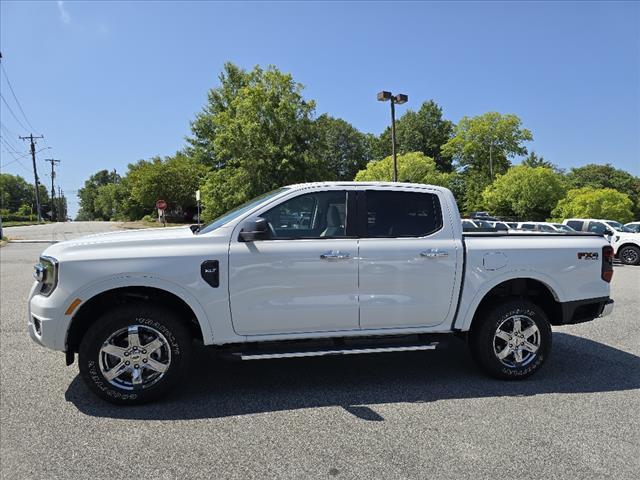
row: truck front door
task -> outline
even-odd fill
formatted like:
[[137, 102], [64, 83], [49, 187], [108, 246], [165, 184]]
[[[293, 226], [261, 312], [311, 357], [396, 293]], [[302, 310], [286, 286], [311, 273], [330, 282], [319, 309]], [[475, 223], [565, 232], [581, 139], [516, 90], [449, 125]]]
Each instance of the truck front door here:
[[270, 230], [269, 239], [240, 242], [236, 231], [230, 243], [229, 260], [229, 290], [233, 327], [238, 334], [249, 335], [299, 333], [358, 329], [358, 268], [357, 239], [355, 235], [355, 188], [339, 188], [298, 194], [284, 200], [278, 205], [256, 215], [266, 219]]

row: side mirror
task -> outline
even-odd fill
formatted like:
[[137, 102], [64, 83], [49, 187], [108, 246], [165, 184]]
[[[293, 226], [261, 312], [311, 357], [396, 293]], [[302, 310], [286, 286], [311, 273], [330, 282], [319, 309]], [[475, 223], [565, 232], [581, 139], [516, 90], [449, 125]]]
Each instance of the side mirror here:
[[258, 218], [245, 222], [239, 234], [239, 241], [246, 242], [250, 242], [256, 240], [261, 240], [269, 238], [269, 229], [267, 220], [263, 218], [259, 217]]
[[610, 236], [614, 234], [614, 232], [610, 229], [605, 229], [604, 235], [605, 234]]

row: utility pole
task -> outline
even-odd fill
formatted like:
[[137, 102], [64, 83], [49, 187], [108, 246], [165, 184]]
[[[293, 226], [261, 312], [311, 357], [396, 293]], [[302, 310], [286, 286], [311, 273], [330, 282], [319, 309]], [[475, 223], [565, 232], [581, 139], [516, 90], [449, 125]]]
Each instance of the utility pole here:
[[66, 214], [66, 209], [63, 201], [64, 199], [64, 194], [60, 186], [58, 186], [58, 220], [62, 215], [63, 221], [67, 221]]
[[55, 189], [54, 185], [55, 175], [55, 170], [54, 168], [55, 164], [58, 164], [62, 161], [58, 159], [49, 158], [51, 159], [45, 159], [45, 161], [50, 162], [51, 166], [51, 220], [53, 221], [55, 217], [57, 221], [58, 219], [56, 214], [55, 201]]
[[30, 140], [30, 147], [32, 159], [34, 173], [35, 185], [35, 195], [37, 214], [38, 222], [42, 221], [40, 206], [39, 185], [39, 180], [37, 170], [35, 154], [35, 144], [34, 140], [36, 139], [45, 138], [42, 136], [34, 136], [31, 134], [27, 137], [20, 136], [19, 138], [23, 140]]

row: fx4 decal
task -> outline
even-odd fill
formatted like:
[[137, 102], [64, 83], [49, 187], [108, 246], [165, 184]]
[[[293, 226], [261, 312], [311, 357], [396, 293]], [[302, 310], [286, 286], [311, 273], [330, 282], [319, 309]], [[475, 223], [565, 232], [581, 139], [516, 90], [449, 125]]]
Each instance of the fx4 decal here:
[[578, 252], [576, 257], [580, 260], [598, 260], [599, 256], [598, 252]]

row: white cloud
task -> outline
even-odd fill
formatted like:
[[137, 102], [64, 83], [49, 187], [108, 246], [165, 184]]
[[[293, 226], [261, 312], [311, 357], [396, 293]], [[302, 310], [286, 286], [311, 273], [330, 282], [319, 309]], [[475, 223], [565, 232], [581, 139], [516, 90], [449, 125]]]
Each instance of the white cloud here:
[[57, 0], [58, 11], [59, 9], [60, 18], [62, 22], [67, 24], [71, 22], [71, 17], [67, 9], [65, 8], [64, 1], [59, 0], [58, 2]]

